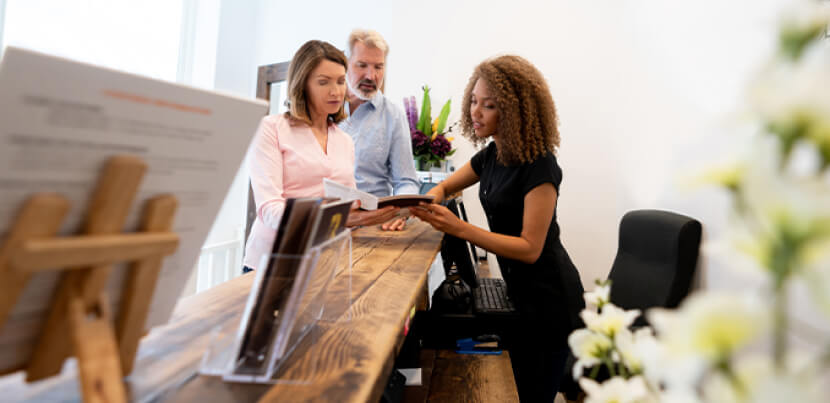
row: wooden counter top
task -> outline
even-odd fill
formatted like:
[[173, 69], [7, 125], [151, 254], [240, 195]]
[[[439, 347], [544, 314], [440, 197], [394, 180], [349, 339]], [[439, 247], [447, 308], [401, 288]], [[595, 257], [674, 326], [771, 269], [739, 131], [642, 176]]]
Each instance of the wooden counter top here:
[[[377, 401], [384, 387], [396, 354], [402, 342], [404, 324], [425, 286], [428, 269], [439, 249], [443, 234], [418, 221], [411, 221], [403, 232], [384, 232], [376, 228], [363, 228], [354, 232], [353, 238], [351, 290], [352, 306], [343, 306], [341, 315], [349, 315], [350, 321], [320, 323], [316, 332], [316, 343], [297, 350], [286, 365], [286, 372], [303, 375], [311, 383], [298, 385], [285, 384], [267, 385], [228, 383], [217, 377], [198, 375], [201, 357], [209, 344], [213, 328], [237, 322], [244, 308], [254, 275], [244, 275], [207, 291], [181, 300], [168, 324], [154, 329], [142, 340], [133, 373], [126, 380], [131, 401], [200, 401], [205, 402], [270, 401]], [[29, 385], [23, 384], [21, 374], [0, 378], [0, 397], [13, 399], [43, 401], [71, 401], [80, 399], [74, 362], [69, 362], [60, 376]], [[336, 290], [345, 290], [345, 276], [337, 276], [331, 286]]]

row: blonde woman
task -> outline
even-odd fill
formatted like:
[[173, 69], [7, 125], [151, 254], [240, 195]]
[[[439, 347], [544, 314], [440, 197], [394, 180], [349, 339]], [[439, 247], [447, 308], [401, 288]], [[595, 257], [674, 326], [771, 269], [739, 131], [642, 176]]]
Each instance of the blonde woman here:
[[[257, 214], [246, 247], [244, 262], [246, 272], [256, 268], [265, 254], [271, 251], [274, 235], [283, 213], [287, 198], [323, 196], [323, 179], [326, 178], [351, 187], [355, 187], [354, 169], [354, 146], [350, 137], [335, 125], [346, 117], [343, 105], [346, 98], [346, 76], [347, 60], [342, 52], [325, 41], [311, 40], [301, 46], [290, 63], [287, 82], [289, 106], [287, 113], [264, 117], [249, 150], [249, 170]], [[379, 224], [388, 221], [396, 215], [398, 208], [389, 207], [369, 212], [352, 209], [346, 226]]]
[[568, 354], [567, 335], [581, 324], [578, 314], [584, 307], [580, 278], [560, 240], [560, 230], [556, 220], [556, 208], [562, 173], [554, 153], [559, 144], [556, 109], [548, 87], [541, 73], [525, 59], [515, 56], [503, 56], [483, 62], [476, 67], [465, 91], [462, 108], [462, 132], [475, 144], [484, 145], [489, 138], [493, 140], [454, 174], [430, 191], [437, 202], [476, 183], [480, 184], [479, 195], [491, 232], [462, 221], [446, 208], [436, 204], [422, 205], [423, 209], [412, 209], [412, 213], [441, 231], [472, 242], [496, 255], [511, 298], [519, 311], [519, 324], [505, 336], [521, 401], [554, 401]]

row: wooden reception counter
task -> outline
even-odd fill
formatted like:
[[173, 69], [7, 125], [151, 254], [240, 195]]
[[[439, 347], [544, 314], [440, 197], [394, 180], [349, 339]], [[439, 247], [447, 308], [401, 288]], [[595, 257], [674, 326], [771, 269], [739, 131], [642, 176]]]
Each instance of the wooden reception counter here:
[[[311, 382], [299, 384], [260, 385], [223, 382], [220, 378], [198, 374], [203, 353], [210, 343], [213, 330], [222, 326], [230, 326], [239, 321], [255, 275], [244, 275], [207, 291], [181, 300], [168, 324], [154, 329], [142, 340], [133, 373], [126, 379], [130, 401], [242, 402], [247, 401], [321, 401], [356, 402], [377, 401], [382, 393], [397, 353], [403, 341], [403, 328], [413, 306], [424, 298], [428, 270], [439, 249], [443, 235], [422, 222], [412, 220], [404, 232], [383, 232], [376, 228], [361, 228], [353, 233], [351, 292], [351, 305], [342, 307], [342, 315], [348, 315], [349, 321], [319, 323], [314, 344], [297, 350], [286, 365], [286, 371], [296, 374], [311, 371], [301, 377]], [[74, 366], [71, 362], [58, 377], [28, 385], [22, 383], [22, 376], [12, 375], [0, 379], [0, 397], [30, 401], [64, 401], [81, 400]], [[332, 286], [336, 290], [346, 290], [347, 276], [337, 276]]]

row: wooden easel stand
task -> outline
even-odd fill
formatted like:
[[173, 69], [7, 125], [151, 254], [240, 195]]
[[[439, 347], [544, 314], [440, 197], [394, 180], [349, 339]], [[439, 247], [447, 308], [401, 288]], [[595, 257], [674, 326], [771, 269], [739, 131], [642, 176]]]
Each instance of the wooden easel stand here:
[[[62, 278], [52, 301], [50, 310], [32, 356], [22, 368], [1, 368], [1, 372], [25, 369], [27, 381], [31, 382], [58, 374], [66, 357], [77, 356], [82, 394], [86, 402], [124, 402], [126, 397], [123, 375], [131, 372], [164, 256], [174, 253], [180, 239], [171, 230], [177, 202], [172, 195], [159, 196], [146, 201], [139, 233], [120, 234], [147, 167], [138, 157], [116, 156], [108, 160], [88, 206], [81, 236], [56, 237], [69, 207], [69, 201], [60, 195], [45, 193], [34, 195], [25, 203], [6, 240], [0, 247], [0, 331], [23, 292], [32, 275], [40, 271], [63, 271]], [[131, 262], [115, 329], [105, 288], [114, 263]]]

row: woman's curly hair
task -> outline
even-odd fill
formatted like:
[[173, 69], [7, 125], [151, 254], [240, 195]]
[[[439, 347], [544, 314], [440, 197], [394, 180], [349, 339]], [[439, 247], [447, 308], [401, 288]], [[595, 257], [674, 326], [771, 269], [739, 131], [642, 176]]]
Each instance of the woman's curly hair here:
[[484, 80], [499, 110], [499, 119], [496, 131], [499, 137], [498, 160], [505, 165], [522, 164], [532, 162], [538, 157], [549, 152], [555, 152], [560, 142], [556, 109], [546, 81], [540, 71], [524, 58], [512, 55], [507, 55], [484, 61], [476, 67], [468, 83], [463, 97], [461, 126], [462, 134], [477, 146], [483, 145], [487, 139], [477, 137], [474, 132], [470, 109], [472, 90], [479, 79]]

